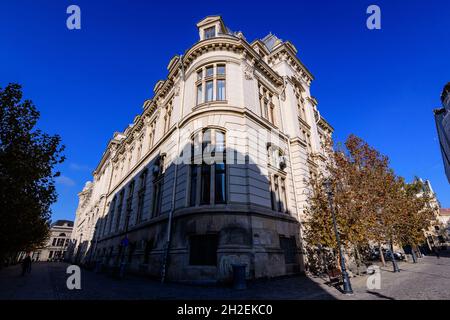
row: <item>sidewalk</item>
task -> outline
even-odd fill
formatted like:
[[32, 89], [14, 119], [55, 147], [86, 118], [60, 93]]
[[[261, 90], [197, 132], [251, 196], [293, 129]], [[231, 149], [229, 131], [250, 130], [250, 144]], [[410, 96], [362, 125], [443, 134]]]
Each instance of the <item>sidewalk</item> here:
[[392, 273], [391, 263], [381, 270], [381, 290], [368, 290], [366, 286], [367, 275], [351, 278], [351, 282], [355, 294], [350, 296], [343, 295], [336, 289], [325, 284], [323, 279], [319, 278], [302, 276], [268, 280], [261, 280], [250, 282], [247, 290], [237, 291], [227, 287], [202, 287], [173, 283], [162, 284], [158, 281], [128, 275], [124, 280], [116, 280], [104, 274], [97, 274], [91, 271], [82, 270], [81, 277], [81, 290], [68, 290], [66, 286], [66, 269], [68, 265], [63, 263], [35, 263], [31, 274], [20, 276], [20, 266], [11, 266], [0, 271], [0, 299], [7, 300], [21, 299], [70, 300], [86, 299], [91, 300], [129, 300], [144, 299], [148, 300], [185, 299], [203, 300], [214, 299], [265, 300], [269, 299], [294, 300], [312, 299], [327, 300], [341, 299], [346, 300], [367, 300], [380, 299], [384, 300], [401, 299], [450, 299], [450, 258], [444, 257], [438, 259], [433, 256], [421, 258], [417, 264], [407, 263], [399, 263], [401, 273]]

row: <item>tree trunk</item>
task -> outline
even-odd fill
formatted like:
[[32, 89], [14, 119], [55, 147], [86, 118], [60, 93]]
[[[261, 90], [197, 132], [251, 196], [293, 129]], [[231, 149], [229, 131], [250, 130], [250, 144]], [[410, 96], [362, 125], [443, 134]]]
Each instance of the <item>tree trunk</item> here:
[[415, 251], [415, 246], [411, 246], [411, 251], [413, 262], [413, 263], [417, 263], [417, 259]]
[[382, 246], [380, 242], [379, 246], [380, 258], [383, 265], [384, 268], [386, 265], [383, 252], [382, 250]]
[[357, 270], [357, 275], [360, 275], [360, 271], [359, 269], [361, 265], [361, 259], [360, 255], [357, 244], [355, 247], [356, 260]]

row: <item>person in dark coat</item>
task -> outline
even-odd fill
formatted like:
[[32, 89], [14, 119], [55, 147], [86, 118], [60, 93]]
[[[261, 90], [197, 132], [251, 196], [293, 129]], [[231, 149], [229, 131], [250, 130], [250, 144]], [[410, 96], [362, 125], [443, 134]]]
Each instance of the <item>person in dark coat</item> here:
[[433, 250], [435, 254], [438, 259], [440, 258], [439, 251], [439, 249], [435, 246], [434, 245]]
[[31, 271], [31, 265], [32, 261], [30, 256], [28, 255], [23, 259], [22, 264], [22, 275], [23, 277], [26, 273], [30, 273]]

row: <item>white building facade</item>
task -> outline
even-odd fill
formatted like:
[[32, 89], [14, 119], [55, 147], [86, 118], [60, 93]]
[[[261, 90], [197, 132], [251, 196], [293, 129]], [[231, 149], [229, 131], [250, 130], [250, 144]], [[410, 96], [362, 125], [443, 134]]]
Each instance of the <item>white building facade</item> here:
[[93, 175], [93, 182], [88, 182], [80, 194], [73, 235], [72, 260], [82, 263], [101, 262], [106, 268], [125, 264], [128, 271], [162, 277], [177, 281], [226, 281], [230, 279], [233, 264], [245, 264], [248, 278], [272, 277], [302, 272], [305, 268], [302, 244], [302, 224], [307, 193], [307, 178], [319, 171], [325, 154], [321, 144], [334, 130], [319, 114], [316, 99], [311, 96], [310, 87], [313, 77], [299, 59], [294, 45], [271, 34], [260, 40], [248, 42], [242, 34], [229, 31], [220, 16], [209, 16], [198, 23], [199, 40], [181, 56], [172, 57], [168, 65], [168, 77], [155, 85], [153, 98], [144, 102], [143, 111], [124, 132], [115, 133]]
[[[33, 261], [62, 261], [67, 258], [67, 254], [71, 239], [73, 226], [73, 221], [65, 220], [58, 220], [50, 225], [50, 231], [49, 238], [45, 247], [41, 248], [30, 253], [30, 257], [31, 257]], [[19, 257], [19, 261], [26, 256], [27, 252], [22, 252]]]

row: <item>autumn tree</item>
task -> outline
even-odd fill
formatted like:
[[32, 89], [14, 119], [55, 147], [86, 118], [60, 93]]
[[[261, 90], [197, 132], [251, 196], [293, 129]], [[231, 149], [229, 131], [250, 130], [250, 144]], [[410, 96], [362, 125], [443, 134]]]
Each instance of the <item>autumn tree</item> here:
[[408, 184], [405, 183], [402, 188], [402, 200], [400, 204], [402, 207], [401, 214], [402, 212], [401, 220], [402, 222], [398, 228], [396, 237], [400, 245], [407, 246], [405, 245], [411, 246], [415, 258], [414, 250], [417, 250], [418, 246], [426, 241], [425, 236], [425, 230], [430, 227], [434, 219], [434, 209], [430, 204], [432, 200], [432, 196], [429, 192], [425, 191], [424, 184], [421, 180], [416, 178], [412, 183]]
[[423, 229], [430, 225], [430, 213], [424, 206], [429, 200], [426, 195], [418, 198], [414, 192], [412, 186], [405, 184], [404, 179], [396, 175], [389, 166], [389, 159], [358, 137], [350, 135], [344, 145], [333, 148], [331, 141], [326, 144], [325, 149], [327, 154], [323, 172], [308, 181], [310, 191], [307, 209], [307, 220], [305, 224], [305, 235], [307, 243], [314, 248], [330, 248], [337, 249], [330, 208], [327, 198], [327, 191], [324, 187], [325, 180], [330, 181], [336, 220], [342, 244], [348, 254], [352, 254], [359, 263], [363, 260], [360, 255], [360, 249], [376, 244], [380, 249], [380, 258], [385, 264], [382, 248], [383, 244], [393, 244], [402, 245], [406, 244], [417, 245], [423, 237]]
[[64, 148], [58, 135], [51, 136], [36, 128], [40, 114], [34, 105], [30, 100], [22, 100], [21, 86], [17, 84], [9, 84], [5, 89], [0, 88], [0, 265], [6, 256], [22, 250], [31, 250], [42, 245], [47, 238], [51, 211], [49, 206], [56, 201], [57, 197], [54, 178], [60, 174], [55, 171], [55, 166], [65, 160], [62, 152]]

